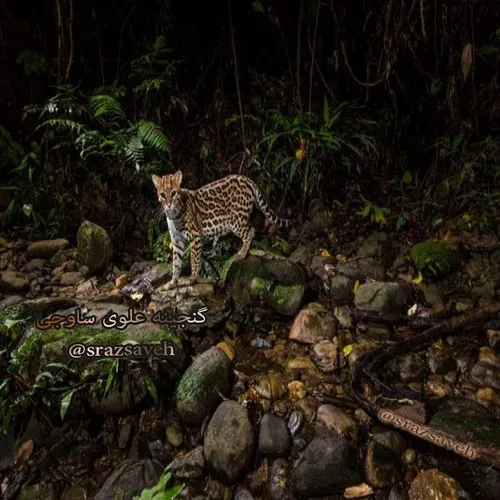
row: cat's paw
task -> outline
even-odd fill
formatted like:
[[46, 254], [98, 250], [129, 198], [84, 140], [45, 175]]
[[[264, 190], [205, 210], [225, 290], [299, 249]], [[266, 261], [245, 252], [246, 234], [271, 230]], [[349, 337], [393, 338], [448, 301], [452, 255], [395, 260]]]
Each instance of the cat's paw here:
[[197, 283], [197, 277], [190, 276], [190, 277], [186, 279], [186, 282], [187, 286], [191, 286]]

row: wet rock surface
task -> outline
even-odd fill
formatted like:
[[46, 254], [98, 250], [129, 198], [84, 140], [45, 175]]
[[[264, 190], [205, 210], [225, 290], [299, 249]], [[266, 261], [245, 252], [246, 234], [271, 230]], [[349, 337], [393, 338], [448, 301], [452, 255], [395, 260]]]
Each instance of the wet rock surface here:
[[[417, 261], [424, 278], [420, 283], [410, 247], [404, 248], [382, 232], [346, 244], [346, 258], [330, 245], [327, 208], [314, 212], [314, 223], [304, 228], [294, 245], [278, 240], [253, 251], [240, 263], [223, 260], [225, 283], [211, 277], [170, 291], [164, 286], [171, 277], [171, 264], [128, 258], [128, 265], [113, 263], [114, 253], [104, 232], [89, 225], [77, 248], [60, 239], [0, 247], [0, 330], [4, 338], [12, 338], [17, 350], [9, 348], [9, 369], [26, 388], [35, 385], [50, 423], [32, 417], [20, 440], [14, 427], [0, 441], [0, 470], [4, 498], [114, 498], [125, 487], [129, 499], [157, 481], [167, 464], [172, 464], [170, 486], [184, 484], [183, 498], [245, 499], [338, 498], [361, 493], [394, 500], [413, 498], [496, 498], [500, 482], [499, 471], [455, 456], [398, 430], [381, 426], [351, 400], [350, 373], [361, 356], [373, 349], [413, 337], [444, 318], [500, 297], [500, 282], [497, 278], [498, 251], [468, 235], [464, 240], [471, 249], [457, 268], [454, 250], [435, 257], [432, 265]], [[473, 445], [499, 447], [500, 369], [500, 323], [495, 320], [395, 356], [376, 370], [381, 386], [363, 380], [363, 397], [417, 423], [432, 426]], [[175, 347], [175, 357], [126, 360], [68, 359], [68, 347], [74, 342], [90, 345], [158, 344], [166, 340]], [[33, 321], [50, 322], [51, 315], [76, 316], [78, 307], [84, 320], [93, 314], [97, 322], [68, 328], [55, 323], [43, 331]], [[129, 322], [124, 329], [102, 326], [111, 313], [130, 320], [130, 310], [146, 315], [144, 322]], [[23, 453], [35, 458], [24, 463], [27, 471], [37, 463], [44, 479], [18, 480]], [[59, 458], [47, 465], [43, 458], [54, 445]], [[203, 322], [186, 321], [204, 307]], [[59, 445], [55, 429], [66, 438], [70, 446]], [[63, 479], [72, 476], [74, 485]]]

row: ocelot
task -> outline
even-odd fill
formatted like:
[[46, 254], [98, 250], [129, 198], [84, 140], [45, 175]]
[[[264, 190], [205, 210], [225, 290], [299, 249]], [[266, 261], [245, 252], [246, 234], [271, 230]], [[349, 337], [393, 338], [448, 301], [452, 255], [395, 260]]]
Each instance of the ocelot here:
[[173, 271], [171, 281], [166, 285], [166, 289], [173, 289], [178, 285], [181, 272], [182, 258], [187, 242], [191, 242], [191, 275], [187, 281], [188, 286], [196, 283], [200, 272], [202, 242], [204, 238], [217, 238], [231, 232], [243, 240], [241, 248], [235, 257], [235, 262], [244, 259], [247, 255], [256, 231], [250, 224], [250, 215], [255, 204], [273, 224], [279, 227], [289, 227], [293, 221], [280, 218], [268, 208], [255, 182], [242, 175], [230, 175], [195, 190], [181, 189], [182, 171], [176, 173], [160, 177], [153, 174], [152, 179], [157, 191], [159, 201], [166, 216], [173, 249]]

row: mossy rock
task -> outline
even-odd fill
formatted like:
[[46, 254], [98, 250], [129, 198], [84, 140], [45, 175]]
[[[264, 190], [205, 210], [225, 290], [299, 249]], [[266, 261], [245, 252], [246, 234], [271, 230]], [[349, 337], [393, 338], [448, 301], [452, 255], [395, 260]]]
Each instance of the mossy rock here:
[[432, 417], [429, 425], [436, 427], [455, 436], [460, 440], [464, 442], [470, 442], [489, 447], [494, 447], [500, 449], [500, 424], [496, 422], [487, 409], [474, 401], [462, 398], [450, 398], [443, 403]]
[[221, 396], [225, 396], [230, 392], [231, 371], [232, 363], [223, 350], [215, 346], [197, 357], [181, 378], [176, 394], [176, 409], [183, 423], [189, 426], [195, 426], [200, 425], [216, 401], [220, 400]]
[[268, 255], [258, 256], [251, 255], [239, 262], [232, 262], [227, 272], [226, 281], [229, 293], [238, 305], [258, 310], [262, 312], [270, 311], [285, 316], [294, 316], [299, 310], [305, 290], [306, 278], [306, 273], [302, 266], [285, 258], [275, 258]]
[[[87, 327], [77, 327], [71, 330], [61, 329], [49, 329], [45, 331], [38, 331], [29, 339], [41, 347], [40, 370], [46, 363], [71, 361], [68, 354], [68, 349], [71, 344], [76, 343], [81, 343], [93, 345], [118, 345], [123, 343], [131, 338], [126, 329], [122, 331]], [[177, 359], [173, 360], [173, 364], [180, 366], [184, 364], [185, 358], [185, 354], [182, 348], [180, 334], [171, 331], [163, 327], [160, 331], [148, 332], [146, 328], [142, 333], [135, 336], [135, 341], [151, 344], [159, 343], [163, 340], [167, 340], [172, 344], [176, 344]], [[78, 360], [78, 366], [85, 367], [89, 364], [98, 359], [82, 358]], [[105, 370], [105, 363], [95, 363], [96, 367], [100, 366]]]
[[460, 267], [460, 258], [458, 252], [442, 241], [434, 240], [427, 240], [414, 246], [411, 251], [412, 258], [417, 268], [424, 276], [432, 278], [441, 278], [452, 273]]
[[78, 261], [80, 265], [85, 266], [89, 269], [88, 276], [94, 276], [103, 272], [107, 267], [111, 261], [113, 250], [111, 240], [106, 230], [99, 226], [89, 221], [84, 221], [81, 225], [77, 233]]

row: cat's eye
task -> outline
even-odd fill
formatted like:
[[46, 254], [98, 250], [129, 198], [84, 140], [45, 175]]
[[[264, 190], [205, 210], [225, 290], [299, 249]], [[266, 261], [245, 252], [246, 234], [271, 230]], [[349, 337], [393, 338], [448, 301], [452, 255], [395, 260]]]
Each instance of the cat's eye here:
[[171, 197], [172, 195], [172, 198], [176, 196], [178, 193], [176, 190], [172, 190]]
[[166, 194], [165, 192], [161, 192], [160, 195], [161, 198], [166, 199]]

